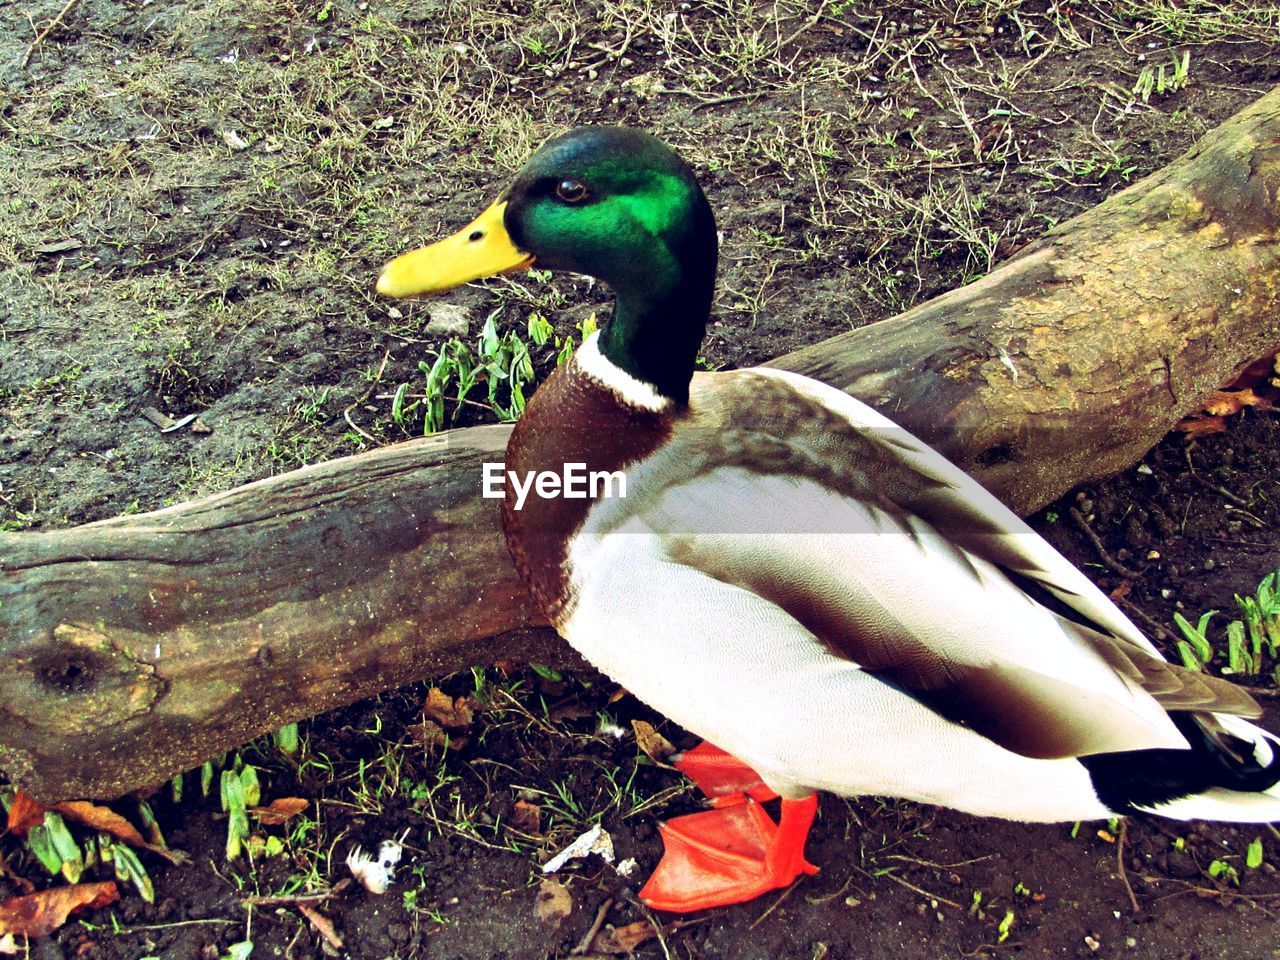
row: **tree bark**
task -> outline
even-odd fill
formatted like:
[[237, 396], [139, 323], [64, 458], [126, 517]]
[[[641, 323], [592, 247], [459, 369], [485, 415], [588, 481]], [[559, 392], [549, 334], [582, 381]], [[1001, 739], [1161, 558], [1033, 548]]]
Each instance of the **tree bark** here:
[[[42, 801], [114, 796], [155, 783], [266, 731], [415, 679], [501, 658], [559, 664], [576, 662], [574, 654], [545, 628], [512, 568], [501, 536], [497, 501], [481, 498], [481, 463], [502, 459], [508, 426], [461, 430], [319, 465], [157, 512], [45, 533], [0, 534], [0, 769]], [[894, 318], [786, 355], [774, 363], [835, 385], [872, 404], [950, 456], [1018, 510], [1027, 513], [1071, 488], [1131, 465], [1207, 394], [1280, 343], [1280, 94], [1277, 89], [1220, 127], [1168, 167], [1059, 227], [984, 278]]]

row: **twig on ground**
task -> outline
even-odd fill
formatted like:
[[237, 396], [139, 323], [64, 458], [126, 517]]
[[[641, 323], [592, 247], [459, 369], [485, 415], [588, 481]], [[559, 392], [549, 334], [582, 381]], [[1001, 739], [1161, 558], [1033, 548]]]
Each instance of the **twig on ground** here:
[[604, 922], [606, 916], [614, 902], [611, 897], [601, 905], [592, 924], [576, 946], [570, 950], [570, 955], [581, 956], [586, 954]]
[[1123, 608], [1127, 613], [1140, 619], [1152, 633], [1154, 639], [1165, 639], [1169, 638], [1169, 632], [1164, 626], [1149, 615], [1138, 606], [1126, 598], [1113, 596], [1111, 599]]
[[[655, 917], [647, 905], [636, 897], [630, 896], [631, 902], [639, 908], [644, 918], [653, 927], [665, 960], [672, 960], [672, 956], [663, 926]], [[686, 923], [680, 926], [690, 925]]]
[[370, 385], [363, 394], [347, 406], [343, 411], [343, 418], [354, 430], [371, 443], [378, 444], [377, 440], [357, 425], [350, 417], [350, 412], [369, 397], [377, 387], [389, 361], [390, 351], [384, 351], [384, 356], [377, 371], [372, 380]]
[[350, 884], [350, 880], [345, 878], [327, 891], [310, 894], [267, 896], [253, 896], [240, 899], [241, 904], [247, 906], [297, 905], [322, 902], [342, 893]]
[[1136, 579], [1141, 577], [1142, 573], [1126, 566], [1115, 559], [1109, 554], [1085, 517], [1076, 506], [1069, 507], [1069, 513], [1073, 520], [1090, 541], [1101, 562], [1110, 570], [1123, 576]]
[[820, 22], [824, 15], [827, 4], [827, 0], [822, 0], [817, 10], [801, 26], [780, 42], [776, 47], [779, 51], [788, 46], [802, 35]]
[[1256, 905], [1261, 901], [1271, 901], [1280, 899], [1280, 893], [1268, 893], [1246, 894], [1206, 887], [1193, 882], [1172, 877], [1144, 876], [1144, 880], [1156, 886], [1162, 883], [1173, 883], [1181, 885], [1183, 889], [1159, 897], [1152, 903], [1158, 903], [1172, 898], [1189, 894], [1208, 899], [1219, 899], [1225, 902], [1242, 901]]
[[25, 69], [29, 63], [31, 56], [39, 44], [54, 30], [60, 25], [64, 17], [79, 0], [69, 0], [47, 26], [38, 34], [28, 47], [20, 63], [20, 68]]
[[761, 923], [783, 902], [788, 898], [795, 889], [798, 884], [798, 880], [787, 887], [761, 915], [747, 927], [748, 931], [752, 931]]
[[944, 904], [958, 910], [964, 909], [961, 904], [942, 896], [919, 887], [892, 873], [884, 873], [874, 876], [861, 868], [855, 867], [871, 880], [882, 879], [888, 879], [899, 884], [916, 893], [931, 900]]
[[887, 858], [915, 864], [931, 869], [946, 870], [951, 870], [997, 858], [998, 854], [988, 854], [951, 863], [941, 863], [898, 854], [890, 854]]
[[1219, 485], [1213, 483], [1201, 477], [1194, 466], [1191, 455], [1191, 448], [1189, 445], [1184, 452], [1187, 465], [1191, 476], [1198, 483], [1228, 500], [1239, 507], [1249, 507], [1249, 502]]
[[1127, 869], [1124, 859], [1126, 847], [1127, 831], [1127, 821], [1121, 820], [1119, 828], [1116, 846], [1116, 861], [1118, 875], [1124, 887], [1135, 915], [1141, 913], [1141, 908], [1127, 875]]

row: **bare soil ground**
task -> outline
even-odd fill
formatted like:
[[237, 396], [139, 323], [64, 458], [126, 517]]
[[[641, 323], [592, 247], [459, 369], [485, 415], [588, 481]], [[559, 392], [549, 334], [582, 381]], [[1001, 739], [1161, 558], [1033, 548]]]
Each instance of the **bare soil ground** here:
[[[932, 3], [562, 0], [447, 3], [427, 0], [0, 1], [0, 168], [9, 193], [0, 227], [0, 530], [35, 529], [150, 509], [421, 431], [424, 372], [449, 335], [473, 342], [486, 315], [522, 335], [537, 312], [564, 338], [608, 302], [608, 292], [573, 277], [505, 279], [453, 295], [463, 314], [375, 300], [371, 281], [383, 260], [472, 217], [545, 136], [581, 122], [635, 123], [668, 138], [697, 166], [724, 231], [720, 288], [706, 365], [743, 366], [885, 316], [979, 276], [1030, 238], [1176, 157], [1198, 136], [1280, 81], [1280, 7], [1210, 0], [1055, 3], [1015, 0]], [[604, 928], [651, 920], [632, 894], [659, 854], [655, 821], [698, 806], [683, 782], [639, 753], [629, 721], [647, 720], [680, 746], [687, 737], [597, 676], [556, 677], [500, 665], [397, 692], [303, 724], [301, 752], [287, 759], [265, 742], [239, 752], [262, 776], [264, 798], [304, 797], [307, 812], [259, 834], [281, 838], [281, 852], [224, 860], [225, 819], [191, 774], [181, 803], [166, 789], [150, 799], [170, 843], [192, 855], [181, 867], [146, 858], [158, 892], [154, 906], [132, 894], [29, 946], [32, 957], [220, 959], [252, 941], [252, 956], [539, 958], [569, 955], [605, 905]], [[1029, 956], [1270, 959], [1280, 955], [1280, 842], [1272, 829], [1134, 821], [1123, 840], [1100, 824], [1027, 827], [908, 804], [826, 797], [809, 856], [824, 869], [780, 896], [670, 923], [635, 949], [640, 957], [772, 958]], [[1168, 645], [1174, 612], [1230, 611], [1280, 559], [1280, 424], [1248, 412], [1219, 437], [1166, 440], [1134, 471], [1068, 497], [1036, 518], [1038, 527]], [[629, 879], [592, 857], [561, 873], [575, 909], [562, 923], [538, 920], [539, 863], [595, 822], [640, 869]], [[346, 852], [396, 836], [407, 845], [395, 885], [380, 898], [351, 885], [309, 905], [332, 920], [345, 946], [329, 947], [292, 898], [329, 892], [347, 875]], [[430, 685], [478, 700], [477, 716], [448, 749], [421, 738], [423, 696]], [[54, 883], [15, 837], [0, 838], [0, 865], [43, 886]], [[176, 418], [197, 412], [212, 433], [162, 432], [139, 414], [148, 406]], [[465, 403], [458, 423], [494, 418], [484, 403]], [[533, 350], [539, 375], [555, 363], [551, 344]], [[1261, 837], [1264, 863], [1246, 867], [1245, 850]], [[19, 890], [0, 870], [0, 900]], [[1271, 663], [1251, 683], [1272, 690]]]

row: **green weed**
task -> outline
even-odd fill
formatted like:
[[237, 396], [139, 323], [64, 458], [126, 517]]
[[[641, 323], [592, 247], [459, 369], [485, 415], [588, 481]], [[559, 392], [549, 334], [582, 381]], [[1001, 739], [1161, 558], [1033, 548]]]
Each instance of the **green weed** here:
[[1144, 103], [1148, 102], [1153, 94], [1160, 96], [1176, 92], [1186, 87], [1188, 82], [1191, 52], [1187, 50], [1180, 60], [1176, 58], [1169, 64], [1161, 64], [1156, 66], [1144, 65], [1140, 72], [1132, 92], [1134, 96], [1141, 98]]
[[284, 754], [288, 756], [295, 756], [299, 749], [299, 735], [297, 722], [288, 724], [273, 733], [273, 740], [277, 748]]
[[234, 860], [239, 856], [243, 844], [249, 837], [247, 808], [260, 803], [260, 788], [257, 773], [254, 767], [243, 763], [237, 755], [236, 760], [242, 764], [239, 769], [224, 769], [221, 776], [221, 809], [228, 814], [227, 838], [225, 848], [226, 860]]
[[[464, 405], [474, 404], [492, 411], [503, 422], [515, 421], [523, 411], [535, 380], [535, 367], [531, 349], [554, 349], [557, 366], [568, 361], [576, 347], [574, 335], [558, 336], [544, 316], [536, 311], [530, 313], [526, 326], [526, 338], [513, 330], [500, 331], [497, 324], [498, 310], [490, 313], [474, 346], [454, 336], [442, 344], [433, 362], [420, 361], [419, 368], [424, 377], [420, 392], [415, 392], [413, 383], [401, 383], [391, 397], [391, 418], [402, 429], [410, 432], [421, 418], [421, 433], [430, 434], [456, 425]], [[593, 314], [578, 325], [579, 335], [584, 339], [596, 330], [596, 320]], [[485, 402], [470, 399], [479, 388], [485, 391]]]
[[1172, 617], [1182, 637], [1176, 642], [1182, 663], [1190, 669], [1202, 670], [1216, 658], [1225, 659], [1223, 674], [1251, 677], [1261, 674], [1269, 663], [1275, 661], [1280, 647], [1280, 569], [1266, 575], [1250, 595], [1235, 595], [1239, 617], [1227, 623], [1223, 632], [1224, 649], [1218, 651], [1209, 636], [1209, 623], [1218, 611], [1205, 612], [1194, 626], [1178, 612]]
[[[51, 876], [60, 877], [70, 884], [78, 884], [86, 874], [91, 874], [99, 867], [112, 869], [117, 879], [130, 884], [147, 903], [155, 903], [155, 890], [153, 881], [135, 851], [125, 844], [104, 833], [93, 833], [78, 841], [62, 816], [53, 811], [46, 811], [41, 822], [29, 827], [24, 841], [26, 848]], [[13, 792], [0, 790], [0, 802], [6, 810], [12, 805]], [[155, 822], [147, 806], [143, 804], [145, 826], [151, 833]], [[155, 829], [152, 836], [163, 847], [163, 839]]]
[[1221, 880], [1235, 886], [1239, 886], [1239, 874], [1235, 867], [1225, 860], [1215, 859], [1208, 865], [1207, 872], [1211, 879]]
[[1261, 867], [1264, 861], [1264, 852], [1262, 838], [1258, 837], [1250, 842], [1246, 852], [1246, 867], [1250, 869], [1257, 869]]
[[1184, 665], [1191, 669], [1199, 670], [1213, 658], [1213, 648], [1206, 634], [1208, 623], [1219, 611], [1208, 611], [1202, 615], [1196, 625], [1192, 626], [1180, 612], [1174, 612], [1173, 617], [1175, 624], [1185, 639], [1177, 642], [1177, 647]]

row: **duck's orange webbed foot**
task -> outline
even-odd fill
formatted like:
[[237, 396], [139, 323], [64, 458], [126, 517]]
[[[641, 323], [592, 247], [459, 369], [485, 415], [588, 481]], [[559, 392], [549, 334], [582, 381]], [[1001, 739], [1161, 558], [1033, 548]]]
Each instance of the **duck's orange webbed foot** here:
[[782, 800], [780, 822], [775, 824], [760, 804], [777, 796], [753, 770], [712, 745], [704, 743], [684, 755], [676, 764], [712, 801], [717, 808], [676, 818], [661, 826], [665, 855], [639, 894], [642, 900], [655, 909], [686, 912], [747, 901], [769, 891], [790, 885], [801, 873], [814, 874], [819, 870], [804, 859], [804, 843], [817, 810], [816, 794], [801, 800]]
[[741, 803], [748, 796], [762, 803], [775, 798], [779, 795], [765, 785], [758, 773], [726, 752], [704, 740], [697, 746], [681, 754], [675, 761], [676, 768], [687, 777], [717, 806]]

